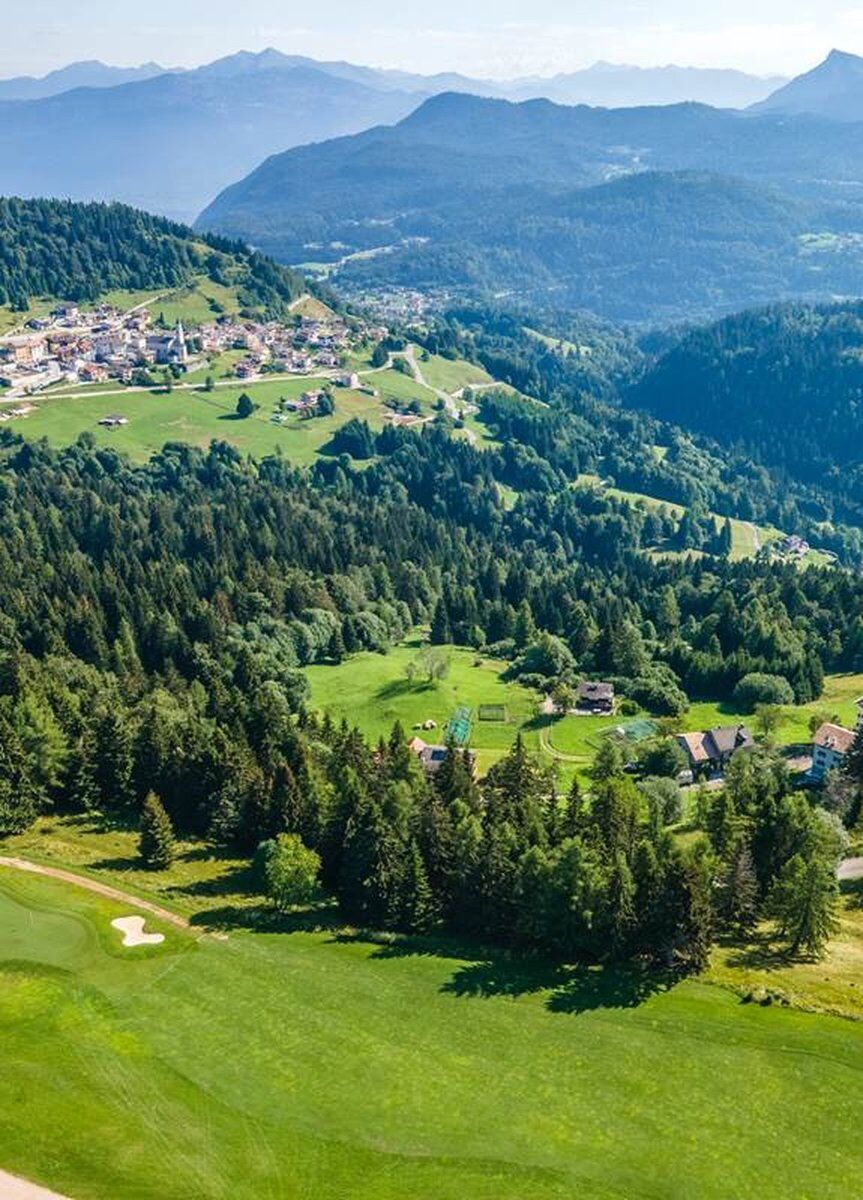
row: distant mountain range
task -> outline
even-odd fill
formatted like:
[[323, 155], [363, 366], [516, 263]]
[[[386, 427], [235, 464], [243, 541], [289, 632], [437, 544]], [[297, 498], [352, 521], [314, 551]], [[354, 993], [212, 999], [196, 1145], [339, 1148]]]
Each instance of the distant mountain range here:
[[284, 54], [272, 49], [259, 53], [241, 52], [194, 70], [167, 70], [154, 63], [131, 68], [110, 67], [98, 62], [75, 63], [39, 79], [24, 77], [0, 82], [0, 194], [118, 200], [182, 220], [192, 219], [216, 194], [271, 155], [298, 146], [397, 122], [430, 96], [452, 91], [517, 99], [546, 94], [566, 103], [662, 103], [679, 98], [742, 106], [767, 95], [772, 83], [735, 72], [687, 70], [671, 67], [654, 70], [598, 64], [587, 70], [546, 80], [483, 81], [452, 73], [428, 76]]
[[218, 191], [259, 164], [265, 157], [290, 146], [313, 142], [399, 120], [420, 102], [415, 93], [378, 89], [303, 66], [282, 63], [281, 56], [240, 54], [193, 71], [165, 72], [145, 80], [108, 88], [80, 88], [40, 100], [0, 102], [0, 194], [118, 200], [180, 220], [193, 218]]
[[151, 62], [135, 67], [125, 68], [110, 66], [94, 60], [73, 63], [41, 77], [24, 76], [0, 81], [0, 100], [28, 100], [48, 98], [80, 87], [93, 88], [108, 88], [131, 82], [146, 80], [164, 72], [165, 68]]
[[847, 122], [863, 121], [863, 57], [834, 50], [822, 64], [812, 71], [798, 77], [776, 91], [768, 98], [753, 106], [754, 113], [769, 113], [793, 116], [809, 114]]
[[[456, 75], [425, 76], [267, 52], [236, 54], [194, 70], [131, 69], [151, 76], [104, 87], [114, 68], [80, 63], [32, 85], [74, 89], [38, 99], [0, 100], [0, 193], [116, 200], [186, 221], [205, 208], [199, 226], [246, 240], [287, 262], [333, 263], [342, 280], [436, 284], [508, 295], [519, 290], [629, 320], [715, 314], [745, 303], [799, 295], [818, 299], [858, 292], [863, 230], [863, 138], [854, 114], [863, 119], [863, 60], [836, 51], [818, 69], [762, 97], [771, 84], [736, 73], [618, 67], [606, 64], [549, 80], [479, 81]], [[701, 92], [723, 108], [692, 103], [614, 107], [624, 99], [660, 100]], [[568, 101], [602, 98], [608, 107], [566, 106], [530, 97], [541, 89]]]
[[[516, 100], [545, 97], [559, 103], [614, 107], [697, 102], [719, 107], [745, 108], [767, 97], [788, 80], [778, 76], [761, 77], [734, 70], [682, 67], [674, 65], [649, 68], [600, 61], [585, 69], [548, 77], [526, 77], [503, 81], [477, 79], [453, 72], [425, 75], [398, 70], [366, 67], [342, 61], [322, 61], [269, 49], [259, 53], [241, 52], [211, 65], [215, 70], [234, 74], [240, 69], [260, 70], [306, 68], [377, 90], [416, 92], [426, 96], [452, 91]], [[80, 87], [108, 87], [153, 77], [168, 70], [153, 62], [130, 68], [112, 67], [97, 61], [72, 63], [41, 78], [23, 77], [0, 81], [0, 99], [39, 99]]]
[[587, 69], [546, 79], [539, 78], [519, 80], [508, 85], [498, 94], [509, 99], [545, 98], [567, 105], [583, 104], [616, 108], [696, 102], [722, 108], [746, 108], [764, 99], [788, 81], [780, 77], [758, 77], [734, 70], [686, 68], [673, 65], [653, 68], [599, 62]]

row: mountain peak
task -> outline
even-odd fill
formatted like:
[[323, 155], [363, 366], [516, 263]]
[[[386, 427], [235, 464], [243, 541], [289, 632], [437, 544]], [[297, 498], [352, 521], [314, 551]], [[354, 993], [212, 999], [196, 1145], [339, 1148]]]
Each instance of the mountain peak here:
[[863, 58], [855, 54], [835, 48], [830, 51], [822, 66], [830, 64], [835, 65], [853, 65], [859, 67], [863, 66]]
[[863, 121], [863, 57], [834, 48], [825, 60], [812, 70], [797, 77], [748, 111], [792, 116], [811, 115], [847, 122]]

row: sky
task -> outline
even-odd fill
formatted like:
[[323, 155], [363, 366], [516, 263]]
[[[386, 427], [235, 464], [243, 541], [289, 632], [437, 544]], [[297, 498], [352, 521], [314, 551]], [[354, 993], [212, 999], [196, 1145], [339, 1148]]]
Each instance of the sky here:
[[758, 0], [433, 0], [328, 0], [320, 6], [288, 0], [154, 0], [136, 4], [115, 0], [29, 0], [24, 4], [3, 0], [3, 30], [0, 39], [0, 76], [44, 73], [72, 60], [97, 58], [124, 66], [152, 59], [169, 66], [194, 66], [240, 49], [259, 50], [271, 45], [286, 52], [431, 73], [448, 69], [490, 78], [574, 70], [600, 59], [648, 66], [670, 64], [737, 68], [760, 74], [794, 74], [814, 66], [833, 47], [863, 54], [863, 0]]

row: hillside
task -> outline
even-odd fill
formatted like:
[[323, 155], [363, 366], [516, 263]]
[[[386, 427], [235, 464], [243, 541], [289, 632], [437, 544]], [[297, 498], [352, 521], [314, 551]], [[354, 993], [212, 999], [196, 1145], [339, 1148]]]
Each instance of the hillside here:
[[193, 71], [163, 73], [153, 78], [102, 89], [84, 88], [40, 100], [0, 102], [0, 193], [27, 196], [60, 196], [86, 200], [118, 200], [177, 219], [190, 220], [221, 189], [259, 164], [266, 156], [291, 146], [333, 137], [404, 117], [419, 101], [415, 94], [379, 90], [304, 67], [296, 67], [259, 56], [236, 56]]
[[[740, 133], [741, 155], [725, 154], [744, 174], [746, 142], [756, 131], [766, 136], [773, 125], [700, 108], [633, 110], [629, 114], [562, 108], [540, 101], [517, 105], [453, 95], [433, 100], [398, 126], [289, 152], [266, 162], [248, 178], [222, 194], [203, 214], [197, 225], [247, 239], [285, 262], [336, 259], [335, 276], [345, 286], [389, 285], [520, 296], [532, 303], [585, 308], [617, 320], [653, 322], [708, 318], [733, 309], [797, 296], [820, 299], [857, 290], [863, 245], [856, 233], [863, 221], [849, 202], [790, 195], [763, 178], [736, 178], [698, 171], [644, 171], [652, 160], [718, 159], [713, 150], [717, 131]], [[656, 138], [655, 153], [626, 151], [622, 147], [642, 144], [650, 127]], [[612, 151], [599, 141], [601, 127], [614, 147]], [[751, 164], [753, 176], [763, 172], [761, 159]], [[825, 241], [808, 235], [837, 232]], [[702, 137], [712, 150], [702, 154]]]
[[122, 205], [82, 204], [64, 201], [0, 199], [0, 306], [25, 314], [32, 298], [75, 301], [94, 300], [109, 292], [176, 288], [190, 284], [202, 273], [217, 282], [234, 287], [247, 305], [276, 312], [307, 289], [304, 280], [289, 269], [275, 264], [241, 246], [194, 234], [187, 228]]
[[[863, 302], [818, 308], [790, 305], [736, 315], [708, 328], [692, 331], [654, 366], [628, 396], [631, 401], [663, 418], [700, 431], [726, 445], [741, 445], [763, 462], [785, 466], [800, 477], [816, 478], [827, 468], [861, 463], [863, 451]], [[843, 486], [850, 495], [853, 481], [846, 472]]]
[[863, 120], [863, 58], [834, 49], [827, 59], [813, 70], [795, 78], [763, 101], [752, 106], [751, 112], [794, 116], [809, 114], [844, 122], [858, 122]]
[[286, 262], [335, 260], [335, 275], [343, 281], [525, 294], [532, 303], [584, 306], [617, 319], [652, 321], [709, 317], [744, 306], [798, 296], [823, 300], [858, 289], [862, 213], [855, 189], [824, 186], [823, 179], [860, 178], [863, 146], [853, 126], [802, 118], [793, 125], [777, 117], [751, 118], [694, 105], [626, 110], [564, 108], [542, 100], [518, 104], [452, 94], [432, 99], [398, 125], [277, 155], [216, 199], [197, 224], [251, 241]]

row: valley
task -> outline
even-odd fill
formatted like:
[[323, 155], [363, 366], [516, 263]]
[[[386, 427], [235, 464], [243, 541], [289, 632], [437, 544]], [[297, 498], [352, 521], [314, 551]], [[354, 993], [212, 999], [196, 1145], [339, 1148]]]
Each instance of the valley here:
[[[434, 71], [458, 33], [444, 11], [411, 36], [409, 61], [390, 61], [409, 12], [307, 14], [288, 51], [230, 50], [228, 16], [210, 8], [206, 32], [155, 0], [147, 14], [123, 14], [141, 65], [48, 61], [46, 32], [0, 88], [0, 1192], [69, 1200], [518, 1200], [845, 1199], [859, 1174], [863, 1024], [863, 192], [863, 58], [837, 51], [793, 79], [785, 25], [761, 40], [783, 72], [579, 62], [598, 26], [524, 26], [498, 11], [469, 56]], [[667, 46], [668, 4], [628, 15], [626, 25]], [[118, 22], [106, 9], [98, 44], [83, 13], [64, 37], [110, 47]], [[374, 68], [337, 57], [355, 23], [356, 53], [375, 31]], [[3, 30], [13, 48], [24, 17], [14, 13]]]

